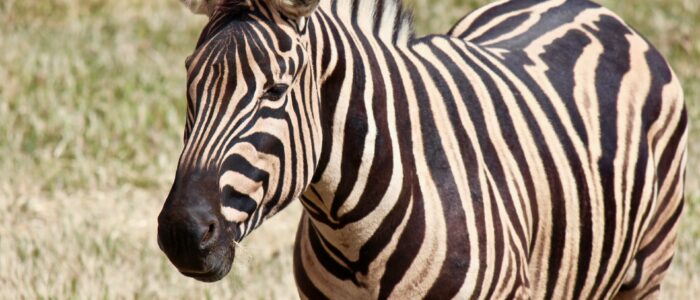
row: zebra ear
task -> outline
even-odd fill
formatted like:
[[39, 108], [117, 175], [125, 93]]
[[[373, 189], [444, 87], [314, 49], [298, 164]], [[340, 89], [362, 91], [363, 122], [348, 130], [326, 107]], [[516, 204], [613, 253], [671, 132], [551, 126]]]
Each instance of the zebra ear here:
[[297, 18], [305, 17], [311, 15], [319, 4], [319, 0], [269, 0], [271, 4], [275, 6], [279, 9], [285, 14], [290, 17]]
[[180, 0], [184, 5], [190, 9], [193, 13], [198, 14], [203, 14], [211, 17], [216, 9], [217, 5], [219, 4], [220, 0]]

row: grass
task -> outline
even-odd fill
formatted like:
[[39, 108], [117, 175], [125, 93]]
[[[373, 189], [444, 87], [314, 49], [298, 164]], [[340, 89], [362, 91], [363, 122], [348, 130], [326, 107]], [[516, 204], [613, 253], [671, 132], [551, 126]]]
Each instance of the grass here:
[[[38, 1], [4, 0], [0, 2], [0, 212], [0, 298], [223, 298], [281, 299], [297, 297], [291, 271], [291, 246], [300, 208], [297, 204], [283, 212], [253, 234], [239, 249], [233, 271], [225, 280], [211, 284], [200, 283], [177, 274], [155, 243], [156, 217], [169, 186], [180, 149], [184, 118], [184, 59], [192, 49], [205, 18], [190, 15], [176, 0], [52, 0]], [[692, 127], [688, 168], [687, 203], [679, 240], [679, 250], [665, 288], [666, 298], [689, 298], [700, 293], [700, 174], [700, 78], [700, 40], [693, 38], [700, 30], [700, 3], [694, 0], [640, 0], [635, 2], [606, 0], [601, 2], [620, 14], [659, 48], [665, 54], [684, 83]], [[459, 17], [487, 0], [413, 0], [418, 30], [422, 33], [445, 31]]]

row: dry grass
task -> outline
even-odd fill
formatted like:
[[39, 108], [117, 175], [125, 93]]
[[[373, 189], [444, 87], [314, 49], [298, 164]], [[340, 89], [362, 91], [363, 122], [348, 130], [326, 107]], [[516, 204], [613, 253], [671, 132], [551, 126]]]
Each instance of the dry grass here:
[[[155, 219], [174, 173], [184, 118], [184, 59], [193, 46], [204, 19], [192, 16], [175, 0], [46, 0], [42, 1], [2, 0], [0, 4], [0, 212], [0, 298], [240, 298], [280, 299], [297, 297], [291, 271], [291, 247], [300, 208], [296, 205], [285, 211], [254, 233], [239, 249], [234, 269], [225, 280], [212, 284], [203, 284], [179, 275], [157, 248], [155, 240]], [[633, 2], [605, 0], [605, 5], [620, 13], [666, 54], [684, 83], [692, 120], [700, 120], [700, 76], [696, 71], [700, 64], [700, 40], [689, 38], [700, 31], [700, 3], [694, 0], [641, 0]], [[692, 124], [688, 182], [689, 199], [679, 242], [679, 251], [665, 289], [667, 298], [687, 299], [700, 293], [700, 159], [700, 121]], [[444, 31], [459, 17], [486, 0], [414, 0], [419, 32]]]

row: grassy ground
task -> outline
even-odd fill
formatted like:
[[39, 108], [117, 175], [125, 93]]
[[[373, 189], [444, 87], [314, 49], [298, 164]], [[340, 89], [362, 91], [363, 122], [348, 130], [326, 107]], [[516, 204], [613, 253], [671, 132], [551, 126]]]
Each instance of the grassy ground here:
[[[277, 299], [295, 298], [296, 292], [291, 274], [291, 244], [300, 208], [295, 205], [258, 230], [239, 250], [234, 269], [224, 281], [211, 284], [203, 284], [179, 275], [160, 252], [155, 241], [155, 220], [172, 178], [181, 143], [184, 115], [184, 58], [188, 55], [205, 20], [191, 15], [174, 0], [49, 0], [41, 1], [1, 0], [0, 10], [0, 298], [184, 298], [221, 297]], [[635, 2], [606, 0], [602, 3], [618, 12], [656, 45], [669, 59], [684, 83], [692, 121], [700, 119], [700, 79], [696, 70], [700, 65], [700, 41], [692, 35], [700, 31], [700, 3], [694, 0], [639, 0]], [[692, 123], [687, 193], [689, 197], [683, 221], [678, 254], [665, 289], [668, 298], [689, 298], [700, 293], [700, 149], [700, 121]], [[413, 0], [420, 33], [444, 31], [459, 17], [486, 0], [462, 0]]]

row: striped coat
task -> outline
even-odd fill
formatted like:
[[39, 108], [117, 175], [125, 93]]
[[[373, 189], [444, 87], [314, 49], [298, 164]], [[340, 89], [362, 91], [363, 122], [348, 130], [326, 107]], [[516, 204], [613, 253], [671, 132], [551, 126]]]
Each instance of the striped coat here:
[[677, 224], [682, 208], [687, 118], [680, 83], [664, 59], [648, 42], [610, 11], [586, 0], [502, 1], [475, 10], [443, 35], [414, 36], [409, 13], [395, 0], [319, 1], [274, 0], [222, 1], [216, 5], [187, 0], [191, 7], [212, 15], [188, 64], [188, 117], [184, 148], [173, 191], [191, 190], [211, 176], [213, 215], [222, 220], [236, 242], [296, 198], [304, 205], [294, 252], [295, 276], [301, 297], [352, 299], [379, 298], [506, 298], [569, 299], [625, 297], [656, 297], [673, 253]]

